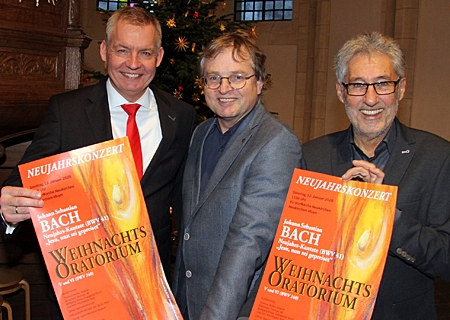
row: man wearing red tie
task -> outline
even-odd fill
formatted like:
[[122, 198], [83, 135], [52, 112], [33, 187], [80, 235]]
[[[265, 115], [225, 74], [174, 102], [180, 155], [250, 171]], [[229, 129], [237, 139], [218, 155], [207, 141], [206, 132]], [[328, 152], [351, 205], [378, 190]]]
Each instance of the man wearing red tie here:
[[[34, 160], [127, 135], [130, 140], [155, 238], [166, 275], [169, 275], [171, 247], [170, 242], [171, 222], [169, 210], [171, 204], [175, 211], [181, 203], [181, 180], [184, 164], [195, 119], [195, 109], [169, 94], [149, 86], [163, 57], [162, 37], [160, 24], [153, 15], [144, 9], [133, 7], [123, 7], [109, 18], [106, 30], [106, 39], [100, 44], [100, 55], [107, 65], [108, 77], [101, 80], [98, 84], [54, 96], [50, 100], [48, 109], [33, 141], [26, 151], [20, 163], [24, 163]], [[23, 221], [30, 222], [29, 207], [42, 207], [41, 193], [23, 187], [16, 167], [2, 188], [0, 200], [1, 212], [0, 223], [6, 235], [11, 236], [18, 232]]]

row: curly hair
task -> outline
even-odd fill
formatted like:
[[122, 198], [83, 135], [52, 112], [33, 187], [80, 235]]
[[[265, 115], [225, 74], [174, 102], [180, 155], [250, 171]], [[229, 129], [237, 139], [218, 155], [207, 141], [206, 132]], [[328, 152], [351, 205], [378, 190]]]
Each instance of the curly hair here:
[[257, 46], [255, 37], [252, 36], [251, 33], [243, 29], [238, 29], [238, 30], [227, 33], [211, 41], [203, 50], [199, 57], [199, 65], [200, 75], [204, 77], [205, 67], [205, 61], [208, 59], [213, 59], [225, 49], [232, 48], [232, 56], [235, 61], [241, 61], [249, 58], [250, 57], [253, 70], [254, 70], [256, 79], [265, 82], [267, 79], [267, 74], [265, 68], [265, 63], [266, 57], [262, 50]]

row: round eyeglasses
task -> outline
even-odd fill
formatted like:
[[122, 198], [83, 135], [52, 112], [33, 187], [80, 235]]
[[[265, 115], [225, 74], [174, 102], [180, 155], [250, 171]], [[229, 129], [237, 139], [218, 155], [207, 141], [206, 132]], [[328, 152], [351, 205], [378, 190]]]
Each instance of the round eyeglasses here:
[[242, 74], [231, 75], [227, 77], [222, 77], [218, 75], [212, 74], [208, 74], [210, 75], [206, 75], [203, 79], [205, 86], [213, 90], [217, 89], [221, 86], [222, 80], [223, 79], [227, 79], [229, 83], [230, 87], [236, 90], [241, 89], [246, 85], [247, 80], [254, 76], [255, 76], [255, 74], [248, 76], [240, 75]]
[[341, 84], [345, 87], [348, 95], [353, 96], [363, 96], [367, 93], [369, 86], [373, 86], [375, 91], [379, 95], [386, 95], [394, 93], [396, 89], [397, 84], [399, 83], [402, 78], [397, 79], [399, 80], [393, 81], [394, 80], [387, 81], [383, 81], [372, 83], [346, 83], [342, 82]]

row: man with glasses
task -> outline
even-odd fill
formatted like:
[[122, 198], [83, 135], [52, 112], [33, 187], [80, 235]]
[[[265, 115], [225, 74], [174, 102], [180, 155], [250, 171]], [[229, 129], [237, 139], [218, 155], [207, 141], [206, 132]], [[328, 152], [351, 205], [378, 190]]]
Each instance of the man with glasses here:
[[398, 186], [398, 195], [394, 226], [388, 255], [372, 319], [436, 319], [433, 276], [450, 282], [450, 198], [449, 194], [450, 174], [450, 143], [430, 133], [413, 129], [402, 124], [396, 117], [399, 101], [403, 98], [406, 86], [404, 57], [400, 47], [390, 38], [374, 32], [358, 36], [344, 44], [335, 58], [337, 81], [336, 87], [338, 98], [344, 105], [351, 124], [347, 130], [327, 135], [304, 144], [303, 165], [306, 169], [342, 177], [344, 181], [353, 179]]
[[264, 68], [265, 56], [257, 46], [255, 40], [247, 32], [237, 31], [222, 36], [211, 42], [203, 51], [200, 62], [200, 72], [203, 76], [206, 103], [217, 116], [202, 123], [194, 132], [184, 174], [183, 191], [183, 215], [179, 227], [180, 240], [175, 268], [174, 293], [184, 318], [192, 320], [204, 319], [225, 320], [236, 319], [240, 310], [246, 301], [248, 293], [260, 276], [274, 237], [294, 168], [299, 167], [301, 159], [301, 146], [295, 134], [266, 110], [260, 99], [267, 75]]

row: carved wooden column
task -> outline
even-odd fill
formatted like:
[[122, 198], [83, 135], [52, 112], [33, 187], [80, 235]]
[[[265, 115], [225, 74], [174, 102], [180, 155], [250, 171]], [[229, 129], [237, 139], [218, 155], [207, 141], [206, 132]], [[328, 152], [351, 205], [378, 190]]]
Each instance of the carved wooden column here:
[[51, 95], [65, 91], [78, 88], [81, 82], [83, 52], [92, 40], [84, 34], [80, 25], [80, 0], [67, 0], [51, 1], [41, 0], [37, 7], [35, 0], [0, 0], [0, 143], [14, 136], [33, 131], [38, 127]]
[[[83, 53], [92, 40], [84, 34], [80, 25], [80, 0], [40, 0], [38, 7], [35, 0], [0, 0], [0, 166], [6, 172], [4, 168], [15, 164], [19, 160], [12, 153], [3, 155], [4, 147], [30, 140], [41, 121], [51, 95], [78, 88], [81, 82]], [[32, 318], [50, 319], [50, 304], [48, 300], [48, 277], [37, 241], [34, 237], [31, 224], [21, 226], [30, 229], [21, 231], [22, 236], [15, 236], [12, 243], [5, 244], [0, 236], [0, 264], [8, 262], [30, 275], [33, 290], [36, 294], [32, 296]]]
[[69, 40], [66, 49], [66, 72], [65, 85], [66, 89], [76, 89], [82, 82], [82, 66], [84, 51], [89, 45], [91, 41], [91, 39], [87, 37], [82, 30], [80, 23], [80, 0], [67, 0], [67, 33], [69, 36]]

